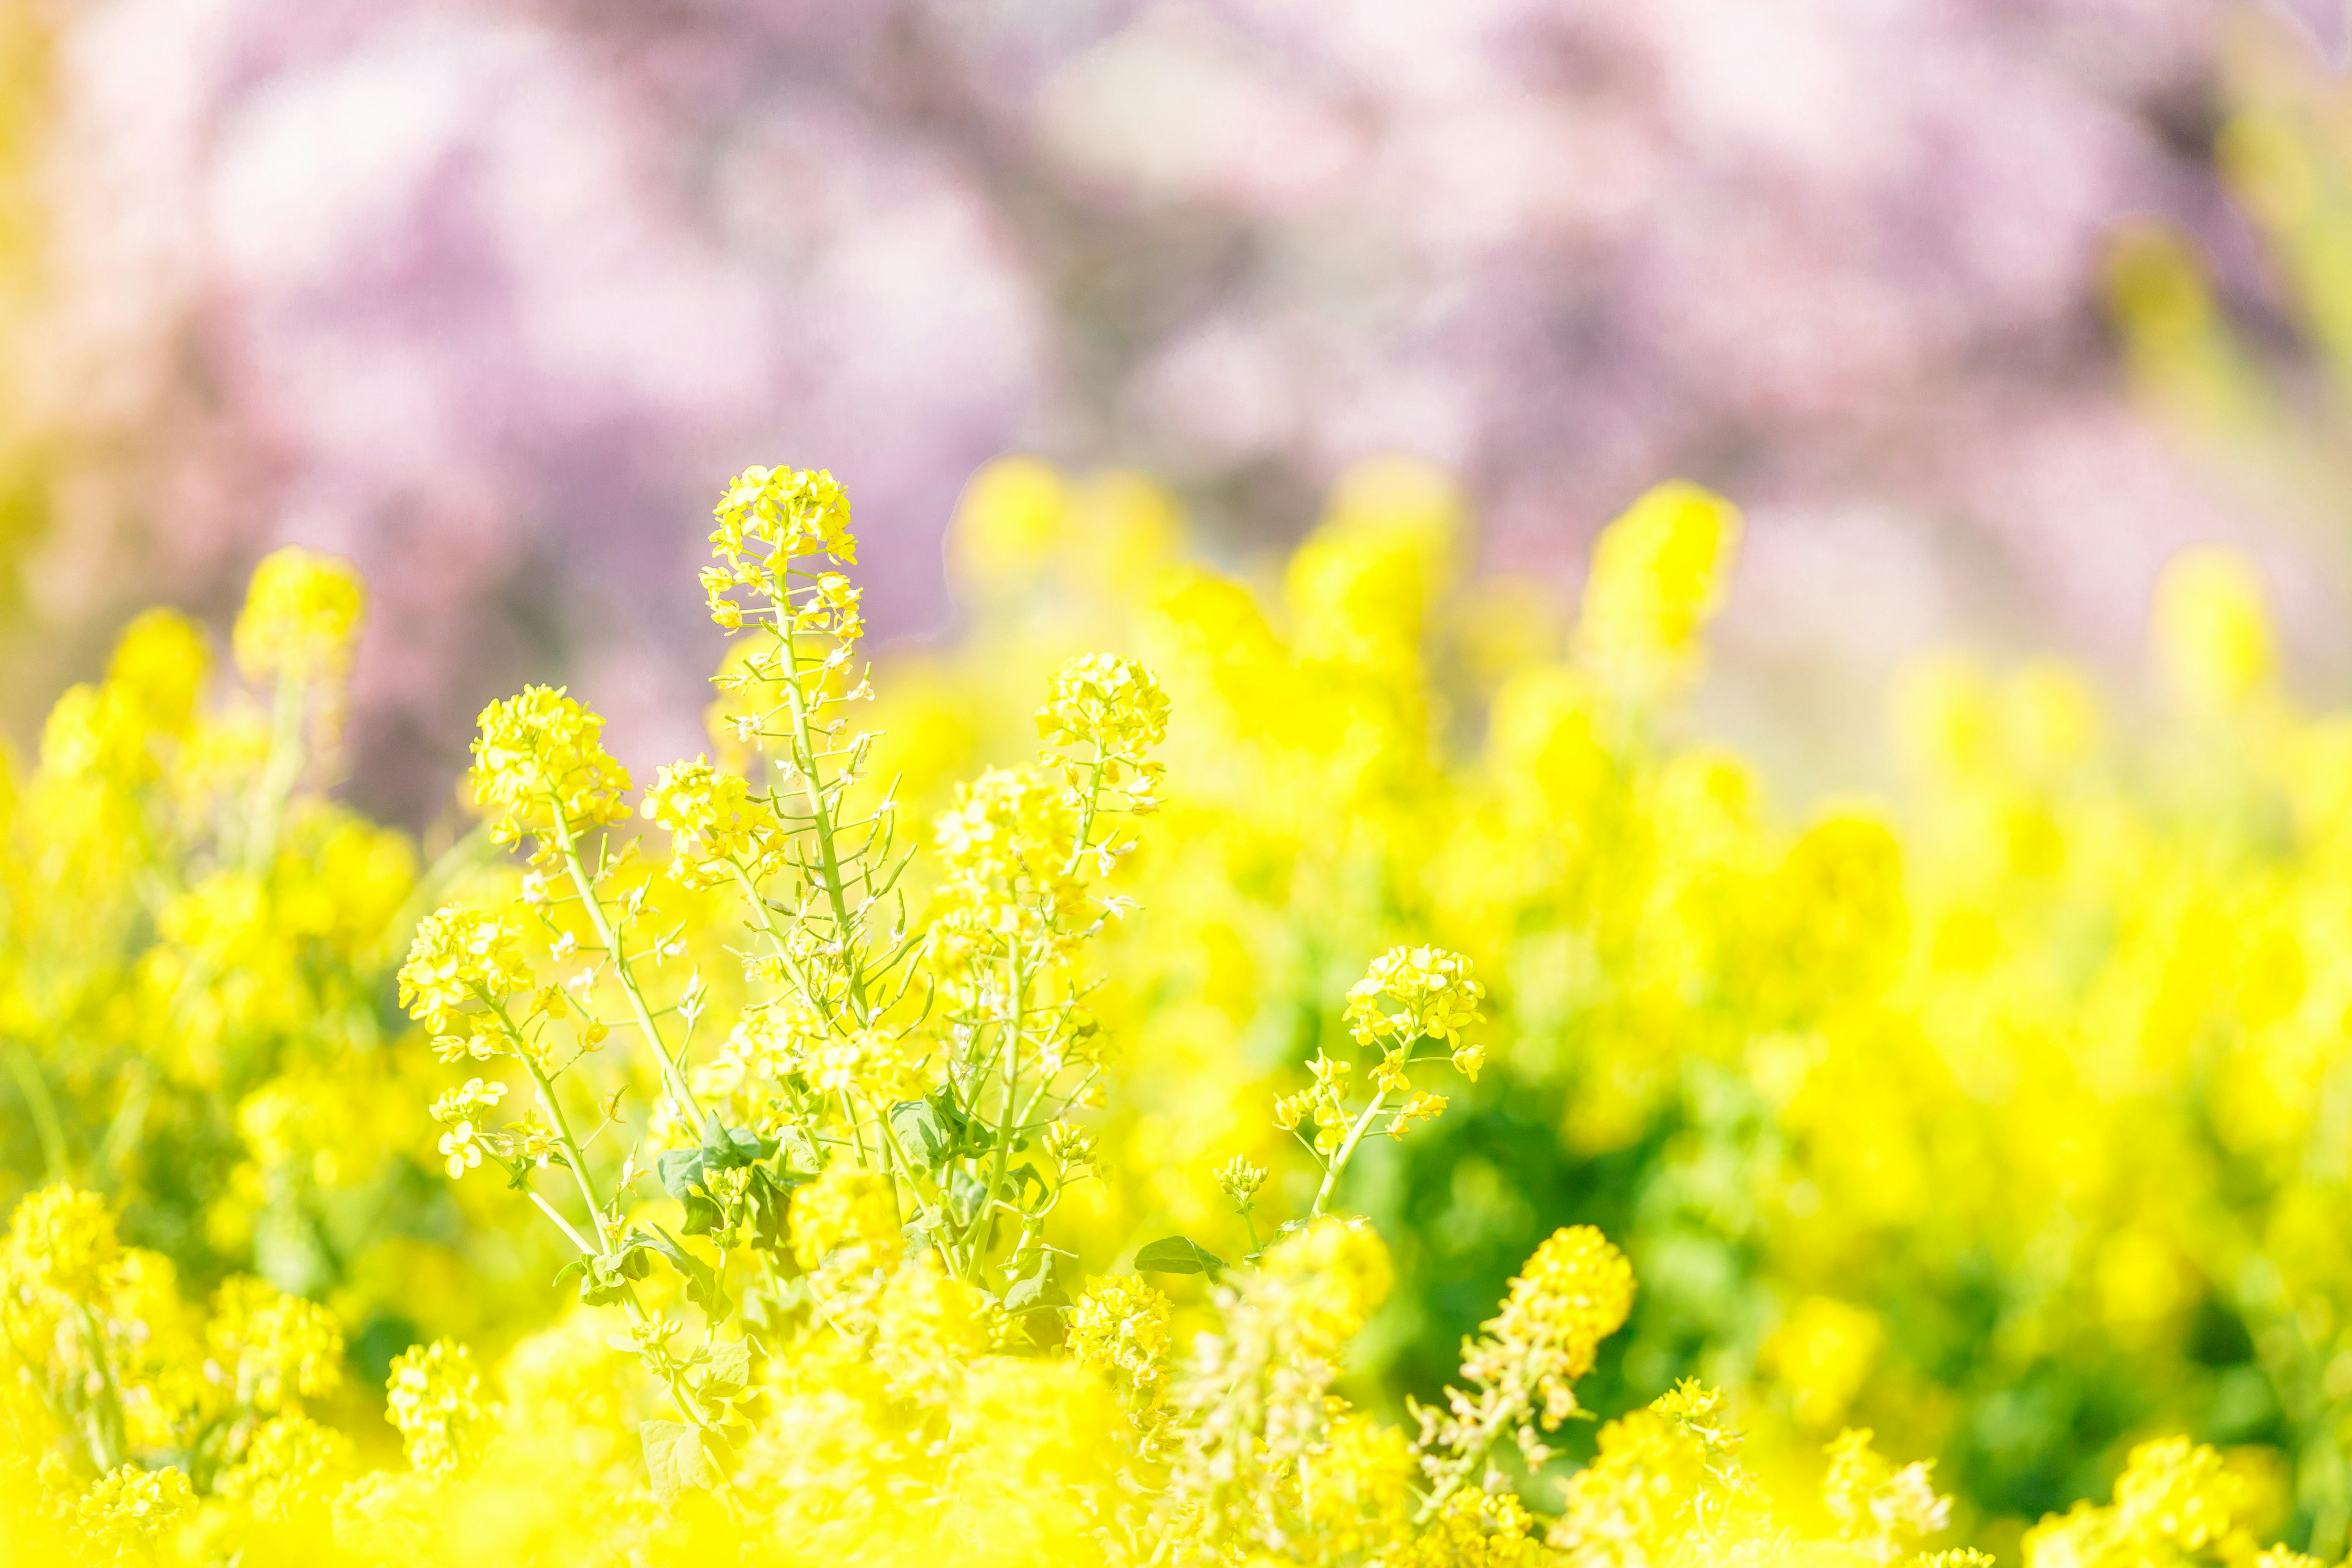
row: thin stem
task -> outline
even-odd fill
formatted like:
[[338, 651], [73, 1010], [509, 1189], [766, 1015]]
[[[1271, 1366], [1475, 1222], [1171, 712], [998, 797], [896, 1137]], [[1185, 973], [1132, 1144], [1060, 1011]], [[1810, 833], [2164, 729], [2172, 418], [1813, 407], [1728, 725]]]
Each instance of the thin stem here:
[[1377, 1113], [1384, 1107], [1388, 1091], [1384, 1089], [1379, 1091], [1352, 1126], [1349, 1134], [1328, 1165], [1310, 1211], [1312, 1216], [1320, 1216], [1340, 1174], [1349, 1163]]
[[1470, 1443], [1458, 1450], [1456, 1457], [1444, 1467], [1436, 1485], [1423, 1500], [1415, 1517], [1415, 1523], [1426, 1523], [1462, 1486], [1479, 1459], [1490, 1450], [1515, 1413], [1515, 1406], [1507, 1400], [1496, 1400], [1494, 1408], [1473, 1434]]
[[670, 1057], [635, 977], [626, 962], [617, 936], [594, 890], [566, 816], [558, 806], [552, 815], [562, 857], [600, 942], [613, 960], [615, 974], [631, 1006], [636, 1021], [659, 1066], [666, 1088], [688, 1112], [695, 1126], [701, 1128], [707, 1120], [677, 1065]]
[[23, 1042], [9, 1040], [4, 1047], [7, 1064], [24, 1099], [41, 1147], [46, 1178], [52, 1184], [66, 1184], [71, 1179], [64, 1127], [38, 1063]]
[[861, 1027], [870, 1024], [863, 976], [852, 939], [853, 927], [835, 845], [832, 815], [825, 803], [818, 753], [814, 745], [808, 707], [800, 685], [802, 671], [799, 652], [792, 635], [779, 628], [778, 635], [782, 643], [790, 673], [786, 685], [798, 752], [794, 763], [802, 778], [812, 831], [816, 837], [822, 858], [819, 880], [828, 899], [840, 943], [842, 963], [853, 1008]]
[[303, 687], [290, 671], [280, 671], [274, 697], [270, 745], [265, 765], [257, 782], [247, 825], [245, 869], [257, 877], [267, 869], [275, 854], [286, 806], [302, 768], [301, 730]]

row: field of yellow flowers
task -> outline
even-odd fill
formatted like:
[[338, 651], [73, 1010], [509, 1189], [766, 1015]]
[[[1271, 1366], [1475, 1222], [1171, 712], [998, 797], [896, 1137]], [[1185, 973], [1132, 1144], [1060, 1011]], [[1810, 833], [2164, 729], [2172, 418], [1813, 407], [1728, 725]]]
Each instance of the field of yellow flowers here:
[[1789, 823], [1740, 758], [1693, 742], [1682, 713], [1739, 540], [1736, 510], [1689, 485], [1652, 490], [1602, 536], [1580, 605], [1521, 581], [1472, 579], [1462, 501], [1442, 475], [1398, 459], [1357, 468], [1280, 570], [1232, 575], [1192, 559], [1176, 508], [1148, 481], [1004, 460], [973, 481], [951, 542], [970, 624], [953, 648], [866, 658], [849, 498], [826, 473], [751, 468], [725, 488], [705, 576], [718, 668], [705, 752], [632, 780], [573, 697], [532, 687], [482, 712], [464, 836], [424, 846], [340, 806], [329, 789], [362, 585], [340, 562], [289, 549], [261, 564], [221, 670], [196, 626], [159, 611], [131, 625], [102, 682], [68, 692], [0, 802], [0, 1176], [13, 1210], [0, 1250], [0, 1558], [12, 1563], [348, 1563], [1866, 1564], [2289, 1568], [2341, 1559], [2352, 1524], [2352, 722], [2300, 715], [2276, 687], [2265, 606], [2247, 568], [2218, 552], [2175, 561], [2150, 618], [2170, 711], [2124, 728], [2067, 668], [1921, 668], [1897, 694], [1905, 789]]

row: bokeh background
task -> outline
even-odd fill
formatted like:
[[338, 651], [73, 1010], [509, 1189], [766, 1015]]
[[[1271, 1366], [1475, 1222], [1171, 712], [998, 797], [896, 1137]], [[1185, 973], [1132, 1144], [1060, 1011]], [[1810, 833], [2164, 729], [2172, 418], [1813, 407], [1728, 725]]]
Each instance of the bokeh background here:
[[855, 495], [880, 629], [919, 639], [953, 626], [938, 542], [974, 468], [1008, 450], [1149, 472], [1175, 488], [1211, 551], [1241, 563], [1295, 540], [1345, 464], [1384, 449], [1426, 454], [1462, 476], [1489, 563], [1574, 584], [1598, 526], [1653, 480], [1695, 478], [1747, 507], [1750, 530], [1704, 711], [1803, 791], [1873, 779], [1888, 670], [1929, 644], [2068, 654], [2132, 689], [2149, 584], [2182, 542], [2225, 538], [2252, 552], [2280, 608], [2294, 683], [2323, 700], [2352, 684], [2352, 118], [2340, 4], [2226, 5], [2190, 0], [875, 0], [832, 5], [785, 0], [6, 0], [0, 142], [0, 556], [6, 572], [5, 721], [21, 744], [58, 689], [91, 672], [131, 608], [160, 598], [223, 620], [252, 560], [285, 540], [350, 554], [375, 595], [358, 678], [352, 794], [369, 809], [418, 823], [443, 810], [475, 709], [525, 677], [565, 679], [604, 711], [631, 762], [686, 752], [714, 645], [690, 578], [717, 483], [751, 461], [830, 466]]

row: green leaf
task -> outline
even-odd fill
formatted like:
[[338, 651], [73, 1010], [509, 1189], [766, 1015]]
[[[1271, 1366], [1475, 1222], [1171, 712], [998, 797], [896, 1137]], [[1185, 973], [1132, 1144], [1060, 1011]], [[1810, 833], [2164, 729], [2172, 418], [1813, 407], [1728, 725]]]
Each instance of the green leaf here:
[[646, 1257], [635, 1250], [627, 1250], [616, 1258], [581, 1258], [581, 1300], [593, 1307], [608, 1307], [627, 1295], [629, 1279], [645, 1279]]
[[1223, 1261], [1187, 1237], [1176, 1236], [1160, 1238], [1143, 1247], [1134, 1255], [1133, 1267], [1139, 1272], [1154, 1272], [1172, 1274], [1205, 1274], [1213, 1280], [1219, 1277], [1225, 1267]]
[[689, 1237], [712, 1234], [720, 1228], [724, 1216], [718, 1204], [704, 1193], [696, 1191], [685, 1194], [683, 1206], [682, 1233]]
[[803, 1179], [788, 1174], [782, 1179], [767, 1166], [754, 1166], [748, 1193], [752, 1243], [766, 1251], [775, 1252], [783, 1249], [788, 1232], [788, 1197], [790, 1190]]
[[985, 1207], [987, 1196], [986, 1184], [978, 1178], [961, 1169], [950, 1171], [945, 1184], [945, 1205], [951, 1222], [961, 1230], [972, 1225]]
[[750, 1385], [752, 1365], [751, 1345], [746, 1340], [717, 1341], [712, 1346], [702, 1385], [704, 1394], [719, 1398], [731, 1398], [741, 1394]]
[[1007, 1173], [1006, 1188], [1002, 1194], [1009, 1201], [1020, 1205], [1027, 1199], [1029, 1187], [1034, 1184], [1037, 1198], [1042, 1199], [1048, 1195], [1049, 1189], [1045, 1179], [1033, 1163], [1025, 1162]]
[[705, 1165], [703, 1151], [699, 1148], [663, 1151], [656, 1158], [656, 1171], [662, 1187], [673, 1197], [684, 1200], [703, 1184]]
[[934, 1171], [959, 1154], [973, 1151], [972, 1124], [956, 1102], [952, 1090], [943, 1086], [923, 1099], [896, 1102], [887, 1112], [893, 1133], [908, 1154]]
[[634, 1259], [646, 1253], [657, 1253], [668, 1260], [687, 1281], [688, 1298], [715, 1319], [725, 1315], [730, 1302], [716, 1270], [656, 1226], [650, 1230], [633, 1230], [625, 1239], [626, 1256]]
[[1049, 1253], [1042, 1256], [1035, 1270], [1030, 1275], [1015, 1281], [1007, 1290], [1003, 1300], [1003, 1306], [1008, 1312], [1019, 1314], [1069, 1305], [1069, 1299], [1055, 1280], [1053, 1256]]
[[714, 1116], [706, 1127], [703, 1144], [698, 1152], [702, 1163], [707, 1170], [729, 1170], [749, 1165], [773, 1153], [778, 1146], [776, 1140], [761, 1138], [748, 1129], [726, 1127]]
[[716, 1482], [716, 1468], [704, 1448], [700, 1431], [684, 1423], [655, 1419], [640, 1423], [640, 1435], [650, 1482], [657, 1501], [667, 1509], [684, 1491], [707, 1488]]

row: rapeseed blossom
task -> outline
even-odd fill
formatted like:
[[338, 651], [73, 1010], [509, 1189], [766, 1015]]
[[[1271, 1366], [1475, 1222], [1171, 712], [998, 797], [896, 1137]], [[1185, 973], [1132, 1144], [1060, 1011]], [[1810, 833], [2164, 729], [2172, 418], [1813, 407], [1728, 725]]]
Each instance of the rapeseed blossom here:
[[1461, 493], [1422, 464], [1356, 471], [1276, 588], [1183, 564], [1174, 508], [1134, 476], [1071, 482], [1034, 463], [976, 484], [953, 554], [977, 604], [970, 655], [867, 667], [847, 498], [821, 472], [748, 469], [720, 497], [706, 585], [724, 632], [709, 747], [636, 792], [576, 699], [537, 687], [484, 710], [470, 795], [483, 825], [432, 864], [322, 795], [356, 605], [337, 567], [292, 557], [256, 585], [248, 693], [211, 670], [191, 623], [142, 618], [102, 681], [60, 701], [37, 767], [0, 799], [0, 1061], [27, 1113], [8, 1145], [27, 1172], [0, 1256], [0, 1547], [24, 1561], [1371, 1564], [1985, 1563], [1938, 1538], [2017, 1543], [2031, 1568], [2197, 1562], [2304, 1568], [2279, 1534], [2339, 1555], [2345, 1529], [2336, 1101], [2346, 739], [2288, 708], [2252, 577], [2226, 557], [2192, 557], [2168, 583], [2156, 647], [2196, 760], [2173, 794], [2130, 773], [2083, 680], [2042, 665], [2000, 679], [1945, 663], [1903, 688], [1912, 793], [1780, 825], [1749, 766], [1684, 739], [1675, 714], [1733, 568], [1737, 512], [1688, 486], [1654, 492], [1601, 538], [1580, 620], [1527, 584], [1456, 584], [1469, 522]]

